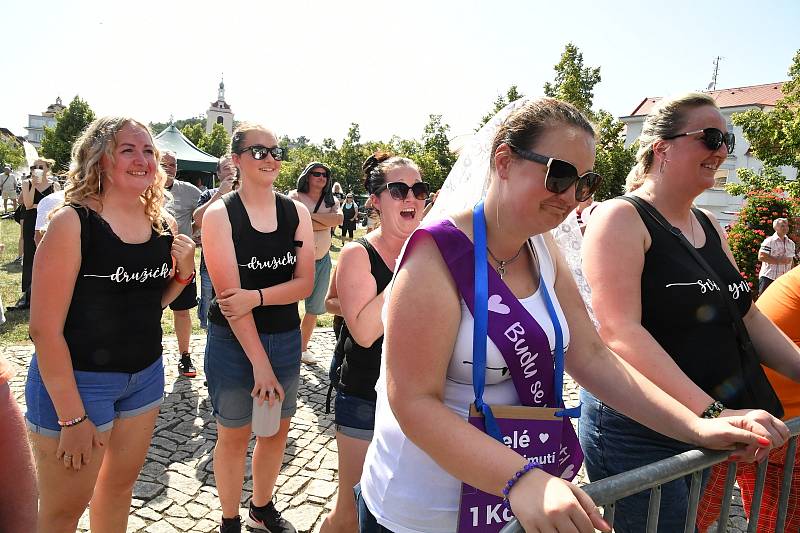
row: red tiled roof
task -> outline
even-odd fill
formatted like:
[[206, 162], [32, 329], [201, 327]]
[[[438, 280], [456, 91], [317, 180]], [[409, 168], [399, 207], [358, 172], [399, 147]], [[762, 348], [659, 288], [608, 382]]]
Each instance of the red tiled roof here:
[[[776, 102], [782, 98], [782, 94], [781, 89], [783, 82], [774, 83], [745, 87], [725, 89], [704, 92], [714, 98], [717, 104], [721, 108], [734, 107], [751, 105], [768, 106], [774, 106]], [[655, 104], [662, 97], [649, 97], [642, 100], [633, 111], [630, 116], [637, 116], [646, 115], [651, 111]]]

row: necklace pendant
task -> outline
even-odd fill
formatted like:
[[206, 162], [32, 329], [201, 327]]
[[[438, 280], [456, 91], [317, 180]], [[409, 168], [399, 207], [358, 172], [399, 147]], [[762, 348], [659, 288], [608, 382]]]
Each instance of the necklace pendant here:
[[501, 280], [503, 279], [506, 272], [505, 266], [505, 262], [501, 261], [498, 267], [498, 273]]

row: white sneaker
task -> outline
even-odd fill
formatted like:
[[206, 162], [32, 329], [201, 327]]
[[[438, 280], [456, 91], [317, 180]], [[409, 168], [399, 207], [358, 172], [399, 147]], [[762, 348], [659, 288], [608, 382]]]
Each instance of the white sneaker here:
[[306, 364], [313, 364], [317, 362], [316, 358], [313, 354], [308, 351], [303, 351], [301, 357], [301, 361]]

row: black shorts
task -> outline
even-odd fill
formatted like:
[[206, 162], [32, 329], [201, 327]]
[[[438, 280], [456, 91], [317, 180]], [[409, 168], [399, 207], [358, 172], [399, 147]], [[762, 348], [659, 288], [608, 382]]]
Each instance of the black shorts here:
[[178, 311], [192, 309], [198, 305], [197, 294], [197, 286], [194, 278], [183, 290], [169, 306], [174, 311]]

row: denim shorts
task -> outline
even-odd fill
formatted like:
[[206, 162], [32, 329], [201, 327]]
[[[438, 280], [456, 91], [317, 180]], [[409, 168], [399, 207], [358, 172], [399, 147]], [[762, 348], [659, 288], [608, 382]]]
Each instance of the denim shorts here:
[[[209, 321], [204, 365], [209, 395], [217, 422], [225, 427], [236, 428], [250, 424], [252, 415], [252, 400], [251, 393], [254, 386], [253, 368], [251, 363], [231, 329]], [[301, 339], [299, 327], [288, 331], [274, 334], [260, 333], [260, 340], [267, 354], [274, 373], [284, 390], [285, 395], [281, 410], [281, 419], [290, 418], [296, 411], [296, 402], [299, 383], [301, 348]]]
[[[165, 382], [162, 358], [158, 360], [145, 369], [135, 373], [109, 372], [73, 371], [79, 393], [86, 413], [99, 432], [103, 432], [113, 428], [114, 418], [130, 418], [146, 412], [158, 407], [163, 402]], [[58, 437], [61, 429], [58, 424], [58, 416], [39, 372], [37, 356], [33, 356], [29, 367], [25, 389], [26, 411], [26, 421], [30, 431], [51, 437]]]
[[[579, 427], [580, 443], [585, 455], [585, 463], [590, 480], [595, 481], [655, 462], [692, 449], [692, 445], [675, 440], [660, 434], [636, 422], [605, 405], [585, 390], [581, 389], [580, 398], [583, 404]], [[686, 476], [662, 485], [662, 490], [658, 524], [658, 533], [671, 533], [684, 530], [688, 506], [691, 476]], [[617, 501], [615, 506], [614, 531], [620, 533], [640, 533], [646, 530], [650, 494], [648, 490]], [[708, 480], [709, 470], [703, 473], [703, 485]]]
[[305, 299], [305, 313], [315, 315], [321, 315], [326, 313], [325, 300], [330, 282], [332, 264], [329, 252], [323, 257], [315, 261], [315, 274], [313, 291], [309, 297]]
[[375, 418], [376, 402], [364, 399], [351, 395], [347, 395], [337, 391], [335, 399], [335, 419], [336, 430], [349, 437], [367, 441], [371, 441], [373, 434], [375, 422]]

